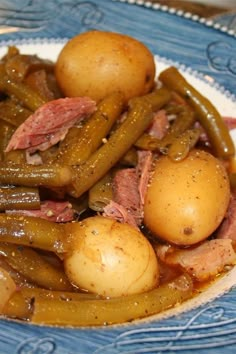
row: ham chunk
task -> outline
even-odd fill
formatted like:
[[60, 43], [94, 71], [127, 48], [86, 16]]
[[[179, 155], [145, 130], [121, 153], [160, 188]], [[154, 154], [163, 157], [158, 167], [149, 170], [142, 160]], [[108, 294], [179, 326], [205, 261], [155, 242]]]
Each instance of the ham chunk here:
[[127, 169], [122, 169], [117, 172], [113, 180], [113, 194], [114, 196], [110, 203], [104, 207], [103, 214], [105, 216], [110, 217], [122, 223], [127, 223], [137, 228], [141, 224], [142, 218], [142, 211], [140, 207], [140, 199], [138, 189], [138, 176], [135, 168], [125, 168]]
[[168, 117], [165, 110], [163, 109], [158, 111], [154, 114], [154, 116], [151, 125], [148, 129], [147, 133], [152, 136], [158, 139], [162, 139], [165, 135], [169, 127], [169, 122]]
[[74, 218], [74, 212], [72, 208], [72, 205], [68, 202], [52, 201], [49, 200], [41, 202], [41, 206], [40, 209], [36, 210], [7, 210], [6, 213], [9, 214], [15, 214], [29, 216], [37, 217], [45, 219], [50, 221], [57, 222], [68, 222], [73, 220]]
[[132, 214], [127, 211], [125, 207], [111, 200], [104, 208], [103, 211], [103, 216], [112, 218], [122, 223], [127, 223], [135, 228], [139, 228], [137, 226], [137, 222], [135, 218]]
[[92, 114], [96, 110], [96, 105], [94, 101], [87, 97], [75, 97], [73, 98], [62, 98], [47, 102], [26, 119], [26, 121], [19, 126], [12, 136], [6, 149], [6, 152], [18, 149], [27, 149], [28, 153], [33, 153], [38, 150], [43, 151], [54, 145], [64, 138], [70, 127]]
[[126, 212], [129, 217], [125, 220], [132, 220], [132, 225], [134, 219], [136, 225], [140, 225], [142, 218], [142, 212], [140, 206], [140, 199], [138, 189], [138, 176], [135, 168], [128, 168], [117, 171], [113, 180], [113, 188], [114, 202], [120, 205]]
[[193, 248], [185, 249], [178, 249], [171, 246], [161, 245], [156, 248], [157, 256], [165, 263], [172, 266], [178, 266], [183, 269], [197, 280], [200, 281], [205, 281], [215, 276], [219, 273], [223, 271], [226, 266], [235, 265], [236, 263], [236, 254], [234, 251], [232, 244], [232, 240], [228, 239], [216, 239], [212, 240], [206, 241], [200, 245]]
[[138, 151], [138, 163], [136, 169], [139, 179], [138, 187], [140, 199], [141, 206], [143, 207], [146, 193], [150, 177], [150, 176], [152, 165], [153, 156], [151, 151], [144, 151], [140, 150], [142, 151]]
[[137, 227], [141, 225], [143, 218], [143, 206], [151, 169], [152, 163], [152, 153], [149, 151], [138, 151], [138, 163], [136, 168], [128, 168], [119, 170], [115, 175], [113, 182], [113, 199], [104, 209], [104, 216], [111, 217], [121, 222], [126, 222], [133, 226]]
[[229, 130], [235, 129], [236, 127], [236, 118], [234, 117], [223, 117], [223, 119]]

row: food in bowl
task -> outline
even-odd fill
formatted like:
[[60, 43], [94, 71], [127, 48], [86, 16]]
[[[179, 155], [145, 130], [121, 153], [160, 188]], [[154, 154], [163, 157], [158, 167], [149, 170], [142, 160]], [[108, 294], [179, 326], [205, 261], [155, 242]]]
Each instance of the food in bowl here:
[[[56, 63], [44, 60], [37, 56], [20, 53], [16, 47], [10, 47], [2, 59], [0, 89], [2, 93], [0, 108], [2, 113], [0, 179], [1, 184], [0, 243], [0, 285], [4, 294], [1, 299], [0, 310], [3, 317], [43, 324], [70, 326], [110, 325], [144, 318], [164, 311], [196, 296], [200, 289], [235, 265], [236, 259], [233, 227], [235, 196], [235, 151], [230, 131], [236, 120], [222, 117], [213, 104], [195, 89], [175, 67], [168, 67], [155, 78], [154, 57], [146, 47], [135, 39], [119, 34], [92, 31], [76, 36], [63, 47]], [[73, 79], [67, 71], [60, 71], [63, 54], [69, 43], [85, 42], [95, 38], [99, 49], [104, 38], [118, 38], [134, 44], [146, 54], [134, 57], [139, 60], [142, 89], [132, 93], [126, 86], [108, 85], [100, 97], [93, 96], [92, 89], [100, 93], [104, 87], [103, 81], [92, 76], [88, 79], [91, 91], [77, 91], [75, 83], [80, 84], [79, 76]], [[104, 51], [107, 59], [114, 60], [111, 40], [108, 51]], [[125, 69], [133, 75], [129, 65], [136, 71], [136, 64], [130, 60]], [[86, 61], [87, 71], [92, 73], [93, 61]], [[60, 80], [70, 84], [70, 92], [65, 88]], [[112, 70], [108, 75], [110, 82], [114, 79]], [[114, 52], [118, 44], [115, 40]]]

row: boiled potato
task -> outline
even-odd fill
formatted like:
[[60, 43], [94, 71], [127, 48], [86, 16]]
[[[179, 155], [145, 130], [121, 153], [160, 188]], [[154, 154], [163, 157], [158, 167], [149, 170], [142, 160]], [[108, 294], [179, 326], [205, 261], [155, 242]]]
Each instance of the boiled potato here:
[[180, 162], [173, 162], [167, 156], [159, 158], [156, 163], [154, 172], [151, 178], [150, 186], [148, 188], [144, 208], [144, 221], [148, 228], [156, 235], [165, 240], [178, 245], [193, 245], [207, 238], [220, 224], [226, 212], [230, 197], [230, 189], [228, 176], [221, 162], [209, 153], [199, 150], [193, 150], [186, 159]]
[[72, 244], [72, 251], [68, 253], [64, 261], [65, 269], [67, 275], [71, 282], [78, 287], [103, 296], [110, 297], [124, 296], [129, 294], [140, 293], [151, 289], [158, 285], [159, 275], [159, 270], [156, 256], [152, 247], [142, 233], [127, 224], [122, 224], [112, 219], [100, 216], [95, 216], [86, 219], [81, 222], [71, 224]]
[[151, 90], [154, 84], [155, 70], [155, 65], [153, 55], [146, 46], [137, 40], [126, 35], [111, 32], [97, 31], [88, 31], [74, 37], [66, 43], [59, 56], [56, 63], [56, 79], [64, 95], [69, 97], [80, 96], [88, 96], [97, 101], [102, 99], [113, 91], [122, 91], [127, 100], [132, 97], [145, 94]]

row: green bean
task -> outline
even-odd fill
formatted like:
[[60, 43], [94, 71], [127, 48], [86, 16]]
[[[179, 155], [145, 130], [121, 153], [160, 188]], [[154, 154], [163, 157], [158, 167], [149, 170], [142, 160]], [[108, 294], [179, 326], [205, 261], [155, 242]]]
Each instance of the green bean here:
[[102, 144], [102, 140], [106, 137], [114, 123], [121, 114], [124, 108], [124, 96], [119, 92], [115, 92], [104, 99], [99, 103], [97, 109], [79, 131], [79, 135], [71, 139], [68, 143], [59, 153], [55, 161], [66, 165], [77, 165], [82, 163]]
[[85, 293], [74, 292], [56, 291], [48, 290], [40, 288], [27, 287], [23, 287], [18, 291], [14, 293], [4, 307], [2, 311], [2, 315], [9, 317], [14, 318], [25, 320], [30, 320], [33, 310], [32, 302], [35, 299], [49, 299], [53, 301], [55, 300], [59, 300], [67, 302], [72, 300], [75, 301], [96, 300], [100, 300], [99, 296], [93, 294]]
[[21, 82], [15, 82], [11, 80], [5, 75], [1, 76], [0, 74], [0, 90], [5, 93], [6, 93], [11, 96], [15, 96], [23, 106], [33, 111], [34, 111], [47, 102], [46, 101], [46, 100], [41, 97], [37, 92], [33, 90], [27, 85]]
[[75, 301], [88, 300], [102, 300], [103, 298], [98, 295], [90, 293], [84, 292], [69, 291], [49, 290], [48, 289], [38, 288], [34, 287], [34, 288], [25, 287], [23, 288], [22, 288], [21, 292], [24, 296], [32, 299], [39, 298], [57, 299], [59, 300], [66, 301], [77, 300]]
[[62, 151], [67, 151], [69, 145], [72, 144], [72, 141], [77, 141], [79, 136], [80, 136], [80, 132], [82, 128], [82, 124], [79, 124], [81, 125], [71, 127], [67, 133], [65, 137], [60, 143], [59, 148], [56, 144], [43, 151], [39, 151], [39, 153], [42, 159], [43, 163], [49, 164], [56, 163], [60, 160], [61, 165], [62, 161], [61, 157]]
[[22, 187], [0, 187], [0, 209], [1, 211], [7, 209], [7, 210], [22, 209], [20, 210], [27, 209], [39, 209], [40, 207], [40, 200], [38, 188]]
[[90, 209], [91, 209], [98, 212], [102, 212], [104, 207], [113, 199], [112, 182], [112, 176], [109, 172], [107, 174], [91, 187], [89, 191], [89, 205]]
[[56, 145], [54, 145], [43, 151], [38, 151], [39, 156], [40, 155], [43, 164], [51, 164], [55, 159], [58, 153], [58, 146]]
[[153, 315], [179, 304], [192, 296], [192, 281], [190, 277], [186, 275], [182, 275], [169, 283], [161, 285], [160, 287], [145, 293], [106, 300], [97, 300], [71, 301], [67, 302], [59, 300], [53, 300], [42, 298], [35, 299], [32, 321], [34, 323], [77, 326], [102, 325], [121, 323]]
[[4, 65], [5, 68], [5, 63], [10, 59], [16, 55], [17, 55], [21, 52], [20, 51], [16, 46], [12, 45], [9, 45], [7, 49], [7, 53], [3, 56], [1, 61], [2, 65]]
[[2, 310], [2, 315], [12, 318], [15, 318], [23, 320], [29, 320], [32, 313], [33, 309], [31, 305], [31, 299], [29, 298], [24, 297], [21, 291], [16, 291], [7, 302]]
[[29, 281], [37, 285], [47, 289], [67, 291], [73, 289], [67, 278], [64, 271], [53, 266], [42, 257], [34, 250], [28, 247], [24, 246], [20, 246], [13, 244], [0, 243], [0, 254], [6, 257], [7, 261], [12, 268], [16, 270], [21, 274]]
[[151, 107], [144, 99], [141, 98], [134, 101], [133, 102], [131, 107], [127, 114], [127, 116], [123, 123], [116, 129], [103, 146], [102, 146], [82, 165], [74, 169], [74, 176], [72, 184], [74, 189], [75, 190], [70, 193], [78, 197], [88, 190], [113, 167], [120, 159], [131, 147], [133, 144], [147, 128], [152, 120], [153, 115]]
[[4, 101], [0, 102], [0, 115], [1, 119], [7, 122], [15, 127], [17, 127], [25, 121], [29, 116], [32, 112], [26, 108], [25, 108], [9, 99]]
[[144, 150], [156, 151], [160, 149], [161, 143], [161, 139], [159, 139], [153, 136], [146, 133], [144, 133], [134, 144], [136, 148]]
[[171, 160], [176, 161], [180, 161], [184, 159], [188, 154], [191, 149], [195, 146], [199, 138], [200, 134], [200, 130], [198, 129], [188, 129], [175, 139], [170, 147], [169, 147], [167, 155], [169, 156]]
[[72, 141], [78, 139], [78, 138], [80, 135], [81, 130], [83, 126], [81, 122], [81, 124], [77, 126], [72, 126], [67, 133], [64, 139], [60, 142], [60, 146], [58, 150], [58, 154], [59, 152], [60, 151], [66, 151], [66, 150], [68, 146], [71, 142]]
[[14, 55], [6, 60], [5, 65], [5, 69], [8, 76], [12, 79], [18, 81], [22, 81], [28, 74], [39, 70], [43, 70], [51, 72], [53, 72], [54, 67], [53, 63], [48, 60], [44, 60], [40, 58], [35, 55], [26, 55], [18, 53], [15, 54], [17, 55]]
[[161, 139], [160, 150], [164, 149], [170, 145], [171, 145], [174, 139], [183, 133], [188, 129], [192, 128], [196, 120], [196, 118], [195, 114], [188, 106], [184, 106], [181, 111], [173, 122], [170, 126], [165, 136]]
[[4, 162], [7, 163], [21, 164], [25, 164], [26, 162], [26, 158], [25, 151], [23, 150], [17, 149], [19, 150], [12, 150], [8, 152], [5, 152], [4, 157]]
[[0, 120], [0, 153], [1, 161], [3, 161], [5, 157], [5, 149], [7, 145], [10, 138], [14, 132], [15, 130], [13, 126], [7, 122], [6, 122], [1, 119]]
[[185, 79], [176, 68], [170, 67], [162, 72], [158, 78], [170, 89], [175, 91], [185, 98], [190, 105], [192, 106], [196, 113], [198, 120], [205, 130], [208, 136], [211, 145], [215, 154], [219, 157], [223, 158], [227, 158], [235, 154], [235, 150], [234, 145], [228, 129], [223, 120], [220, 114], [211, 102], [188, 83]]
[[33, 286], [24, 276], [17, 271], [12, 268], [7, 262], [5, 257], [1, 255], [0, 256], [0, 267], [10, 274], [10, 275], [12, 279], [15, 283], [18, 289], [19, 288], [23, 286]]
[[187, 106], [183, 106], [177, 116], [171, 124], [165, 135], [162, 139], [158, 139], [148, 134], [144, 134], [136, 141], [135, 146], [142, 149], [149, 150], [158, 150], [164, 153], [167, 153], [169, 147], [172, 143], [175, 138], [181, 134], [186, 130], [192, 127], [196, 120], [194, 112]]
[[[166, 104], [170, 101], [171, 97], [171, 93], [166, 87], [162, 87], [142, 97], [144, 99], [151, 105], [153, 111], [155, 112], [157, 111]], [[129, 104], [132, 104], [132, 101], [138, 99], [136, 98], [130, 100]]]
[[44, 219], [35, 217], [26, 216], [12, 215], [0, 214], [0, 242], [6, 242], [24, 246], [28, 246], [58, 253], [62, 253], [65, 252], [67, 246], [64, 241], [65, 237], [65, 231], [63, 225], [48, 221]]
[[58, 187], [62, 187], [67, 185], [70, 183], [72, 176], [71, 169], [66, 166], [53, 165], [47, 164], [40, 165], [20, 164], [0, 162], [0, 183], [6, 184], [19, 185], [33, 187], [37, 186]]

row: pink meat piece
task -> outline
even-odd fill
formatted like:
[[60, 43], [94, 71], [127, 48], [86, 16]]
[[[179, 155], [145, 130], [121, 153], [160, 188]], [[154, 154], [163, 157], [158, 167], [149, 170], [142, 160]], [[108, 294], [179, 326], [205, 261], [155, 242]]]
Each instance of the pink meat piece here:
[[233, 265], [236, 263], [236, 254], [233, 248], [232, 244], [232, 240], [228, 239], [214, 239], [212, 240], [208, 240], [204, 242], [200, 245], [193, 248], [183, 249], [178, 249], [174, 247], [170, 246], [163, 245], [159, 245], [156, 250], [158, 257], [165, 263], [174, 266], [179, 266], [192, 276], [199, 281], [203, 281], [207, 280], [216, 275], [220, 272], [223, 271], [226, 266]]
[[148, 129], [147, 132], [149, 135], [153, 136], [158, 139], [162, 139], [166, 133], [168, 128], [169, 128], [169, 121], [165, 110], [162, 109], [162, 110], [157, 111], [154, 115], [151, 125]]
[[122, 223], [127, 223], [132, 226], [136, 228], [138, 228], [137, 223], [133, 214], [129, 213], [125, 207], [111, 200], [108, 205], [105, 206], [103, 210], [103, 216], [112, 218]]
[[236, 241], [236, 193], [233, 193], [231, 196], [230, 202], [224, 219], [221, 225], [218, 230], [217, 234], [217, 238], [220, 239], [231, 239], [235, 241]]
[[223, 117], [223, 119], [227, 126], [229, 130], [234, 129], [236, 128], [236, 118], [234, 117]]
[[87, 97], [74, 97], [72, 98], [62, 98], [48, 102], [35, 111], [31, 116], [27, 118], [25, 122], [19, 126], [12, 136], [6, 149], [6, 152], [17, 149], [27, 149], [31, 154], [38, 150], [43, 151], [54, 145], [64, 138], [69, 129], [79, 121], [87, 117], [95, 111], [96, 107], [96, 103], [91, 99]]
[[138, 163], [136, 168], [132, 168], [122, 169], [117, 172], [113, 180], [113, 193], [114, 197], [112, 201], [104, 208], [104, 216], [112, 217], [121, 222], [126, 222], [133, 226], [137, 227], [141, 225], [143, 218], [143, 206], [149, 178], [152, 162], [152, 153], [149, 151], [138, 151]]
[[146, 193], [150, 177], [151, 170], [152, 166], [152, 161], [153, 155], [151, 151], [147, 151], [142, 150], [138, 151], [138, 163], [136, 169], [137, 173], [139, 177], [139, 183], [138, 188], [141, 206], [143, 207]]
[[68, 222], [73, 220], [74, 218], [74, 212], [70, 203], [66, 201], [67, 202], [53, 201], [48, 200], [46, 201], [41, 202], [41, 206], [40, 209], [36, 210], [6, 210], [7, 215], [8, 214], [16, 214], [20, 215], [37, 217], [45, 219], [50, 221], [57, 222]]
[[138, 191], [138, 176], [135, 168], [128, 168], [126, 169], [122, 169], [117, 172], [113, 180], [113, 185], [114, 201], [118, 204], [125, 208], [129, 214], [133, 215], [137, 225], [140, 225], [142, 218], [142, 214], [140, 206], [140, 199]]

